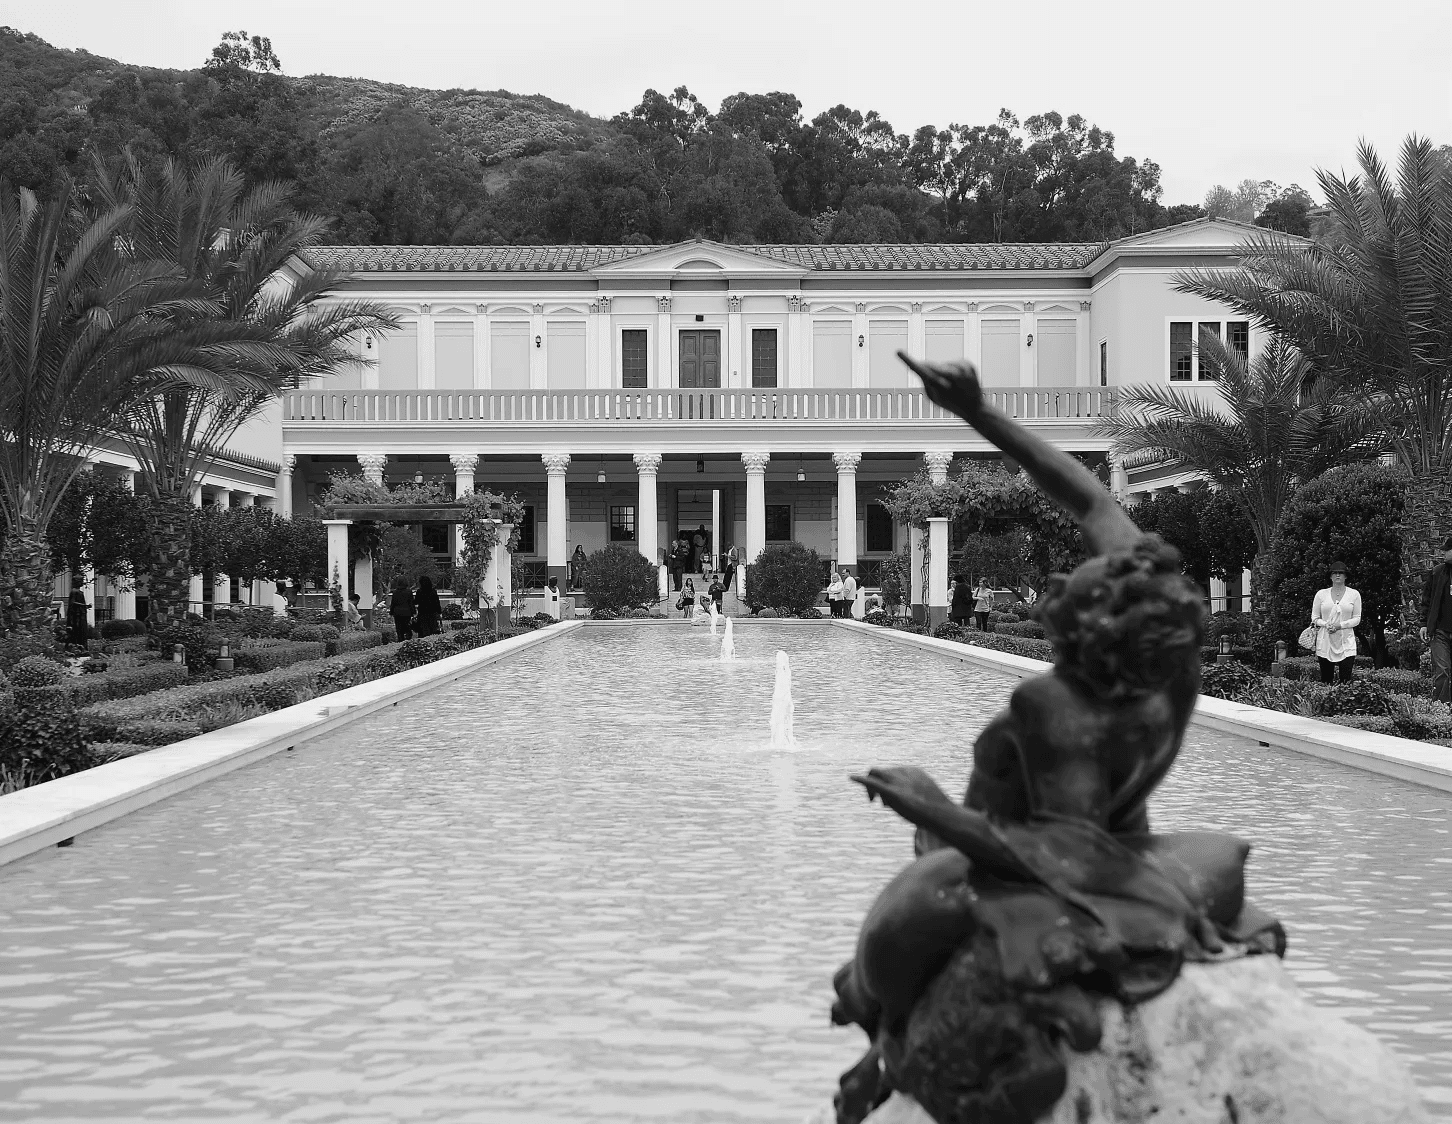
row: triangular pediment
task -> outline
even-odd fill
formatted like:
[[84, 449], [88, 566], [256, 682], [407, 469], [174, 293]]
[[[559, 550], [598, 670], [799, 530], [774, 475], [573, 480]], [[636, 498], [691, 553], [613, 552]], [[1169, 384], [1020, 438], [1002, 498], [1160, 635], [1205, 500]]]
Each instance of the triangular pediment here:
[[785, 276], [800, 276], [804, 270], [755, 251], [749, 247], [727, 245], [705, 240], [696, 240], [662, 247], [618, 261], [596, 267], [590, 272], [601, 277], [661, 276], [712, 277], [745, 274], [775, 274]]
[[1248, 223], [1225, 219], [1199, 219], [1118, 240], [1112, 243], [1113, 248], [1122, 251], [1135, 249], [1182, 250], [1233, 248], [1256, 236], [1273, 235], [1277, 233]]

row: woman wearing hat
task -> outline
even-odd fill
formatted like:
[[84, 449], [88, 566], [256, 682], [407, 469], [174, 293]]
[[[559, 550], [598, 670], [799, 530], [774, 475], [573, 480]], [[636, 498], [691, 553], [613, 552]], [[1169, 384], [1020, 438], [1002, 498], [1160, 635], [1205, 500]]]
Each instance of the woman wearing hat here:
[[1314, 598], [1311, 616], [1312, 624], [1317, 629], [1316, 653], [1323, 683], [1352, 682], [1356, 650], [1355, 628], [1361, 623], [1362, 607], [1360, 594], [1346, 584], [1346, 564], [1338, 560], [1330, 564], [1330, 586], [1319, 591]]

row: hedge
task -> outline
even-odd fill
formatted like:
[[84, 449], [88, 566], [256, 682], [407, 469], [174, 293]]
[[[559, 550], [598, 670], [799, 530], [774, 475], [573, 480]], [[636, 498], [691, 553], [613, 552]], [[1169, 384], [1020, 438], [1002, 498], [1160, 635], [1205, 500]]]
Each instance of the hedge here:
[[996, 634], [1041, 640], [1045, 638], [1045, 632], [1041, 623], [1034, 621], [1006, 621], [995, 626], [994, 630]]
[[327, 655], [326, 644], [322, 642], [302, 642], [288, 641], [263, 647], [240, 649], [233, 652], [235, 667], [239, 670], [256, 673], [265, 672], [302, 662], [318, 660]]
[[70, 697], [75, 706], [83, 707], [95, 702], [130, 698], [174, 687], [188, 682], [188, 670], [186, 665], [160, 660], [137, 667], [124, 668], [89, 674], [63, 681], [60, 686]]
[[383, 633], [379, 631], [351, 631], [340, 634], [335, 640], [326, 641], [326, 656], [335, 656], [350, 652], [377, 647], [384, 643]]

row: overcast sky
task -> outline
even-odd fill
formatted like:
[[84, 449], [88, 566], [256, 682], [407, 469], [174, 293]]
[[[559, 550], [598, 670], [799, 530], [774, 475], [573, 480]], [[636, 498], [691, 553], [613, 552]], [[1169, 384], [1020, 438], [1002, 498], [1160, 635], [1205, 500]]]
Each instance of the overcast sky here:
[[603, 117], [633, 106], [647, 86], [667, 91], [684, 84], [714, 110], [723, 96], [739, 91], [789, 90], [802, 100], [807, 118], [837, 103], [881, 113], [901, 133], [923, 124], [986, 123], [1006, 106], [1022, 117], [1049, 110], [1079, 114], [1116, 134], [1116, 152], [1160, 163], [1167, 203], [1199, 201], [1211, 185], [1255, 178], [1314, 188], [1315, 167], [1351, 168], [1362, 136], [1390, 160], [1409, 131], [1452, 144], [1452, 0], [1177, 3], [1173, 0], [1037, 0], [1032, 4], [825, 1], [809, 5], [775, 2], [686, 3], [558, 0], [536, 3], [268, 0], [0, 0], [0, 22], [35, 33], [55, 45], [152, 66], [193, 67], [201, 64], [226, 28], [270, 36], [287, 73], [349, 75], [433, 88], [465, 87], [540, 93]]

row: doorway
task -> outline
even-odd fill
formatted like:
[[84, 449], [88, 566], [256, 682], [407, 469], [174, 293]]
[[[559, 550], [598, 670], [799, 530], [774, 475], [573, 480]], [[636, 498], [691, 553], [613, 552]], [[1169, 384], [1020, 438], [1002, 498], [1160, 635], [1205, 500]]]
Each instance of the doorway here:
[[679, 361], [678, 365], [679, 387], [684, 388], [717, 388], [721, 387], [720, 374], [720, 330], [692, 329], [679, 332]]
[[[676, 493], [675, 514], [670, 530], [673, 539], [678, 539], [683, 535], [694, 545], [694, 539], [704, 528], [705, 552], [709, 569], [720, 570], [722, 558], [733, 542], [733, 491], [728, 487], [710, 488], [679, 488]], [[700, 554], [696, 553], [687, 569], [700, 570]]]

